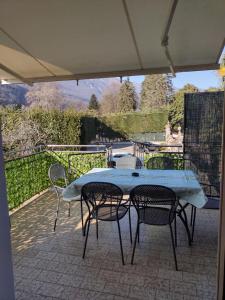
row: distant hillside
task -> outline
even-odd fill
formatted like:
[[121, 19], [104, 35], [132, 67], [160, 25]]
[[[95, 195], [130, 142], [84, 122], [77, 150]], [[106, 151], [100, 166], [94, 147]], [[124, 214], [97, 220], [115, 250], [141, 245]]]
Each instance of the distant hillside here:
[[81, 100], [85, 102], [89, 101], [92, 94], [95, 94], [97, 97], [99, 99], [106, 88], [112, 83], [116, 81], [118, 81], [119, 80], [114, 78], [110, 78], [108, 79], [98, 79], [82, 80], [78, 82], [78, 87], [76, 81], [68, 81], [58, 82], [57, 85], [68, 100]]
[[28, 89], [25, 86], [21, 85], [0, 85], [0, 105], [6, 106], [7, 105], [26, 105], [26, 102], [25, 95]]
[[[114, 82], [118, 82], [120, 80], [116, 78], [108, 78], [104, 79], [100, 79], [80, 80], [77, 87], [77, 82], [73, 80], [71, 81], [54, 82], [53, 84], [56, 84], [68, 103], [69, 104], [76, 102], [81, 102], [87, 104], [92, 94], [95, 94], [100, 101], [100, 99], [102, 94], [105, 90], [109, 86]], [[30, 87], [22, 84], [13, 85], [0, 85], [0, 105], [27, 105], [25, 96]], [[140, 84], [135, 84], [136, 90], [139, 95], [140, 92]], [[38, 83], [36, 85], [40, 85], [43, 83]]]

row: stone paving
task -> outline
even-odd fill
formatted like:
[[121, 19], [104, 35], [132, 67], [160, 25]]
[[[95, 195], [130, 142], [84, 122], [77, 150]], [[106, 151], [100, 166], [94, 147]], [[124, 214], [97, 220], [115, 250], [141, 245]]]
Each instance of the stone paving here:
[[[116, 222], [99, 222], [99, 239], [96, 241], [95, 225], [91, 225], [85, 260], [81, 259], [84, 239], [81, 233], [80, 210], [79, 203], [74, 203], [71, 210], [71, 217], [67, 218], [67, 206], [62, 204], [60, 218], [55, 232], [53, 232], [53, 224], [56, 202], [54, 194], [50, 191], [11, 216], [13, 253], [16, 295], [17, 300], [55, 299], [88, 300], [126, 300], [176, 299], [183, 300], [216, 299], [216, 267], [218, 218], [219, 214], [218, 210], [197, 210], [197, 218], [195, 240], [192, 246], [188, 246], [186, 235], [182, 225], [178, 220], [178, 241], [177, 254], [179, 271], [175, 271], [169, 231], [168, 227], [141, 226], [140, 242], [137, 246], [134, 265], [130, 264], [132, 248], [129, 238], [128, 216], [121, 221], [123, 243], [126, 265], [122, 265], [121, 260], [118, 235]], [[134, 210], [132, 214], [133, 232], [135, 231], [136, 217]]]

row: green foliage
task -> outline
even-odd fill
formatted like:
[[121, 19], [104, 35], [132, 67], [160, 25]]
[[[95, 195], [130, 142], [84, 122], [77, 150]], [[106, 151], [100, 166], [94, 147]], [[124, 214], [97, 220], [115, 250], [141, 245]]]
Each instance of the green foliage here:
[[18, 149], [26, 147], [32, 147], [41, 144], [80, 144], [81, 128], [81, 115], [72, 109], [63, 111], [57, 110], [44, 110], [40, 109], [24, 110], [13, 110], [5, 109], [0, 112], [3, 125], [3, 141], [6, 149]]
[[120, 88], [119, 96], [118, 111], [122, 113], [132, 112], [132, 111], [136, 110], [137, 106], [137, 97], [133, 83], [128, 80], [127, 80], [125, 81], [124, 81]]
[[101, 118], [102, 122], [109, 126], [114, 130], [128, 136], [131, 134], [137, 133], [160, 132], [164, 131], [166, 124], [168, 120], [168, 113], [167, 109], [162, 109], [160, 110], [155, 110], [150, 113], [146, 113], [136, 112], [124, 114], [117, 114], [107, 115]]
[[51, 164], [59, 162], [65, 166], [68, 171], [68, 160], [70, 155], [71, 167], [71, 171], [68, 176], [71, 181], [95, 167], [106, 167], [106, 157], [104, 153], [92, 154], [78, 154], [71, 156], [72, 152], [58, 152], [44, 151], [46, 152], [37, 153], [29, 156], [8, 161], [5, 164], [5, 169], [9, 209], [15, 208], [33, 196], [42, 191], [50, 186], [50, 182], [48, 176], [48, 170]]
[[173, 93], [172, 80], [170, 75], [162, 74], [157, 74], [155, 75], [149, 75], [145, 76], [145, 78], [142, 84], [141, 99], [141, 109], [144, 110], [149, 110], [153, 109], [158, 108], [169, 103], [173, 100]]
[[136, 134], [155, 132], [165, 132], [165, 126], [168, 120], [168, 111], [165, 107], [159, 110], [155, 110], [150, 113], [134, 112], [126, 113], [108, 114], [97, 118], [92, 116], [83, 116], [81, 120], [82, 127], [81, 134], [81, 144], [87, 144], [95, 140], [97, 135], [101, 137], [104, 140], [125, 139], [132, 138]]
[[61, 110], [45, 110], [39, 109], [25, 110], [5, 109], [0, 112], [2, 116], [3, 126], [3, 138], [5, 150], [20, 149], [27, 147], [31, 147], [42, 144], [87, 144], [95, 140], [99, 136], [104, 140], [122, 139], [131, 137], [137, 133], [163, 132], [168, 119], [168, 112], [166, 108], [155, 110], [150, 113], [134, 112], [127, 113], [109, 114], [102, 116], [94, 116], [90, 114], [84, 114], [78, 113], [73, 110], [59, 111]]
[[163, 152], [159, 153], [153, 153], [145, 154], [144, 159], [144, 166], [146, 166], [149, 159], [153, 157], [169, 157], [174, 160], [173, 161], [175, 168], [175, 169], [180, 170], [184, 169], [183, 168], [183, 153], [173, 153], [167, 152]]
[[49, 187], [48, 173], [48, 169], [51, 164], [56, 161], [53, 157], [46, 152], [42, 152], [33, 155], [8, 161], [5, 164], [5, 170], [7, 186], [7, 193], [8, 197], [9, 209], [17, 207], [26, 200], [38, 193]]
[[[50, 154], [56, 159], [56, 160], [65, 166], [65, 167], [68, 171], [68, 176], [70, 180], [71, 181], [77, 178], [91, 170], [93, 168], [107, 167], [106, 166], [106, 157], [105, 153], [94, 153], [90, 154], [82, 153], [73, 153], [66, 151], [55, 151]], [[70, 160], [70, 164], [69, 166], [69, 162]]]
[[88, 109], [91, 110], [99, 110], [100, 106], [96, 96], [95, 94], [92, 94], [89, 102]]
[[187, 93], [194, 93], [199, 92], [198, 88], [195, 86], [190, 84], [186, 84], [182, 89], [178, 90], [175, 94], [174, 101], [170, 104], [169, 111], [169, 115], [168, 115], [172, 128], [175, 128], [179, 126], [183, 127], [184, 109], [184, 94]]

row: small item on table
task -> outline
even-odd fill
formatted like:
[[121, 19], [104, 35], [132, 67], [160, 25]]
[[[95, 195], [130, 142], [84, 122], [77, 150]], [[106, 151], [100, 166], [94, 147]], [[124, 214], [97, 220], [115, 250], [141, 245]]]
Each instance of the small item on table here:
[[132, 176], [137, 177], [139, 177], [139, 173], [138, 172], [134, 172], [133, 171]]

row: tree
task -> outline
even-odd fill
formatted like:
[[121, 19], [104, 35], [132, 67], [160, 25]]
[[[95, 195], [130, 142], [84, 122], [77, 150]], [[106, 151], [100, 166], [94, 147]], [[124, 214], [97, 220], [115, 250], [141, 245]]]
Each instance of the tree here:
[[133, 83], [128, 80], [124, 81], [120, 88], [119, 95], [118, 111], [121, 112], [130, 112], [136, 110], [137, 106], [137, 95]]
[[45, 109], [52, 109], [50, 108], [57, 109], [61, 109], [65, 107], [65, 99], [63, 95], [58, 87], [56, 83], [42, 83], [38, 84], [34, 84], [34, 86], [30, 88], [26, 95], [26, 100], [29, 107], [37, 107]]
[[183, 127], [184, 107], [184, 94], [187, 93], [194, 93], [199, 92], [199, 89], [195, 86], [191, 84], [187, 84], [182, 88], [180, 89], [175, 93], [174, 100], [170, 105], [169, 110], [169, 115], [168, 117], [171, 124], [171, 126], [173, 129], [179, 126]]
[[142, 84], [141, 97], [141, 109], [144, 110], [148, 110], [158, 108], [165, 105], [169, 104], [173, 99], [173, 89], [171, 76], [167, 74], [158, 74], [154, 75], [149, 75], [145, 76], [145, 78]]
[[119, 82], [112, 82], [104, 92], [102, 96], [101, 103], [101, 113], [106, 114], [110, 113], [114, 113], [118, 112], [119, 108], [119, 96], [120, 86], [121, 86]]
[[98, 102], [97, 98], [95, 94], [92, 94], [89, 102], [88, 109], [90, 110], [94, 110], [98, 111], [100, 107], [99, 103]]

